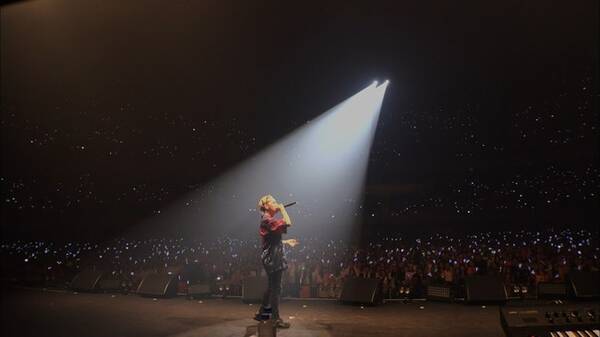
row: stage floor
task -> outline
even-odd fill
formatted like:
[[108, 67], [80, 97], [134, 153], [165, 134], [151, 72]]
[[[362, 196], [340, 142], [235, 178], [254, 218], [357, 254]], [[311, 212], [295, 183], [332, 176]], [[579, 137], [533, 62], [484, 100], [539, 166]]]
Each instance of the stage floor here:
[[[251, 319], [258, 306], [245, 304], [239, 299], [206, 299], [201, 301], [182, 298], [161, 299], [143, 298], [136, 295], [91, 294], [31, 289], [3, 290], [1, 302], [1, 336], [62, 336], [143, 337], [158, 336], [196, 337], [248, 337], [257, 323]], [[366, 307], [342, 305], [335, 301], [319, 300], [288, 300], [281, 304], [281, 315], [293, 325], [290, 329], [277, 331], [279, 337], [339, 337], [354, 336], [367, 337], [378, 336], [443, 337], [462, 336], [503, 337], [497, 306], [480, 306], [452, 303], [419, 302], [411, 303], [391, 302], [375, 307]]]

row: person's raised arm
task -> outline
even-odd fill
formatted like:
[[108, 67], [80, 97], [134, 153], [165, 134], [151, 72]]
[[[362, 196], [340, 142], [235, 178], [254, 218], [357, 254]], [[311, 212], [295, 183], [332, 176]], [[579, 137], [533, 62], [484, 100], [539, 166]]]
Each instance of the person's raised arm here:
[[283, 204], [279, 204], [279, 211], [281, 212], [283, 219], [287, 225], [288, 224], [290, 227], [292, 224], [291, 220]]

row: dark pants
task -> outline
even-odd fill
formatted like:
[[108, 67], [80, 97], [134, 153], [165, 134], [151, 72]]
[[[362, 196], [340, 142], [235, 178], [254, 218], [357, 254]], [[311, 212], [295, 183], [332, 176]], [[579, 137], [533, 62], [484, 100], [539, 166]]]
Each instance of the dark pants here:
[[270, 306], [272, 314], [272, 319], [279, 319], [279, 302], [281, 291], [281, 286], [283, 270], [279, 270], [268, 274], [268, 288], [263, 295], [263, 299], [260, 311], [263, 312], [265, 308]]

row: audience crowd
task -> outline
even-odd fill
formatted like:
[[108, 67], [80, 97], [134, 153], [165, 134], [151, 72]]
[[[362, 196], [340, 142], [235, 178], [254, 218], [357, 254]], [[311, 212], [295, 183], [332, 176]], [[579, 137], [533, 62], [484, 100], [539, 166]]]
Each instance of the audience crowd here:
[[[283, 280], [284, 296], [301, 297], [339, 297], [344, 280], [350, 277], [375, 278], [379, 280], [384, 298], [423, 297], [426, 285], [449, 285], [459, 297], [466, 278], [472, 275], [497, 275], [512, 289], [535, 291], [537, 283], [564, 281], [571, 271], [598, 271], [600, 267], [598, 233], [585, 230], [567, 230], [555, 231], [550, 229], [542, 232], [515, 231], [487, 232], [461, 236], [435, 235], [420, 239], [408, 239], [400, 237], [379, 237], [363, 245], [354, 245], [342, 240], [328, 240], [316, 238], [297, 238], [301, 243], [293, 247], [285, 246], [289, 266]], [[218, 239], [196, 240], [165, 238], [134, 240], [121, 238], [105, 243], [76, 242], [16, 241], [0, 243], [0, 255], [3, 281], [32, 285], [67, 287], [74, 276], [82, 270], [91, 269], [105, 272], [105, 277], [117, 280], [122, 291], [134, 291], [143, 278], [150, 273], [169, 273], [177, 280], [178, 292], [185, 293], [191, 284], [209, 284], [213, 292], [224, 296], [240, 295], [244, 279], [264, 274], [259, 258], [260, 244], [259, 240], [245, 240], [223, 237]]]

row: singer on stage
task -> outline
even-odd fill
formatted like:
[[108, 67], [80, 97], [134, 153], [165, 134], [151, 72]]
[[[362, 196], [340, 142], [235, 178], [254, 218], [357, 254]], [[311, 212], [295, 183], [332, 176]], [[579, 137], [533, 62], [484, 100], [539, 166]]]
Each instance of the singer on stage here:
[[[288, 244], [293, 247], [298, 242], [295, 240], [282, 240], [282, 235], [287, 233], [287, 228], [291, 226], [292, 222], [283, 204], [278, 204], [274, 197], [270, 195], [261, 197], [258, 203], [258, 207], [261, 213], [261, 219], [259, 231], [262, 241], [262, 246], [261, 259], [268, 277], [268, 288], [264, 295], [261, 306], [254, 319], [261, 321], [264, 320], [272, 319], [276, 327], [283, 328], [289, 328], [290, 324], [281, 319], [279, 313], [279, 302], [281, 291], [282, 274], [287, 267], [287, 263], [285, 259], [283, 243]], [[277, 213], [281, 213], [282, 219], [274, 218]]]

